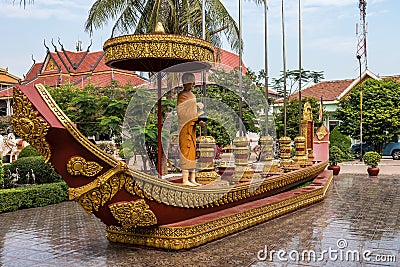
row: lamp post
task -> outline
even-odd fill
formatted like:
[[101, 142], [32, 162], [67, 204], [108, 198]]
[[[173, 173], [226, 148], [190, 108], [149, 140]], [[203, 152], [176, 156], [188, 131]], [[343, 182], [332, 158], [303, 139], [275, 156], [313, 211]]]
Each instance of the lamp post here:
[[362, 72], [361, 55], [357, 55], [357, 58], [359, 62], [359, 66], [360, 72], [359, 76], [360, 88], [360, 160], [362, 163], [363, 159], [363, 134], [362, 129], [363, 131], [362, 123], [363, 125], [362, 110], [362, 104], [363, 100], [362, 89], [362, 79], [361, 81], [362, 76]]

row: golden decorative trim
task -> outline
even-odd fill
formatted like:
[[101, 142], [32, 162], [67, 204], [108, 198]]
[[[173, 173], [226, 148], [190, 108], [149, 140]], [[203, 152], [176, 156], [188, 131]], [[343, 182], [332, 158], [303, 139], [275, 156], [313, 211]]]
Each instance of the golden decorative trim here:
[[149, 226], [157, 224], [157, 219], [155, 215], [149, 208], [144, 199], [141, 199], [137, 201], [125, 202], [121, 203], [121, 202], [114, 204], [110, 205], [109, 208], [114, 218], [125, 228], [131, 228], [139, 226]]
[[213, 170], [211, 171], [206, 171], [196, 172], [196, 181], [201, 184], [206, 185], [204, 184], [209, 184], [216, 181], [220, 181], [221, 179], [219, 174]]
[[81, 175], [90, 177], [94, 176], [100, 172], [103, 168], [103, 167], [96, 162], [91, 161], [87, 162], [84, 158], [79, 156], [76, 156], [71, 158], [67, 164], [67, 171], [72, 175]]
[[314, 141], [314, 144], [317, 144], [328, 143], [329, 145], [330, 141]]
[[326, 127], [324, 126], [320, 126], [322, 127], [319, 127], [316, 133], [318, 140], [322, 140], [328, 133]]
[[[123, 188], [127, 179], [126, 175], [123, 173], [119, 173], [112, 176], [112, 178], [108, 180], [104, 183], [98, 186], [86, 193], [81, 195], [77, 198], [72, 198], [80, 204], [89, 215], [93, 213], [93, 211], [98, 211], [100, 207], [104, 206], [104, 204], [110, 200], [119, 190]], [[70, 193], [70, 200], [71, 198], [71, 191]]]
[[12, 123], [14, 131], [24, 140], [25, 140], [41, 154], [44, 158], [46, 162], [50, 160], [51, 154], [50, 147], [46, 140], [45, 135], [46, 137], [49, 127], [49, 125], [42, 119], [38, 115], [34, 110], [32, 104], [26, 96], [18, 89], [14, 88], [13, 93], [13, 108]]
[[191, 61], [214, 62], [214, 47], [208, 42], [204, 40], [196, 38], [185, 36], [169, 34], [132, 34], [108, 39], [103, 46], [105, 62], [108, 66], [111, 62], [132, 59], [150, 58], [165, 59], [169, 59]]
[[52, 58], [51, 57], [48, 61], [47, 66], [46, 64], [45, 71], [59, 70], [58, 69], [58, 68], [56, 64]]
[[126, 164], [121, 161], [119, 161], [117, 165], [103, 174], [97, 177], [96, 179], [89, 183], [83, 186], [76, 188], [69, 188], [69, 200], [73, 200], [90, 191], [96, 188], [100, 187], [104, 184], [110, 179], [117, 174], [121, 172], [123, 172], [127, 170], [127, 168]]
[[330, 177], [324, 187], [299, 194], [295, 194], [288, 198], [259, 207], [240, 212], [235, 214], [213, 220], [205, 223], [189, 226], [174, 227], [162, 226], [151, 228], [144, 228], [126, 229], [122, 227], [112, 226], [108, 226], [106, 236], [110, 241], [124, 243], [149, 246], [159, 248], [176, 250], [192, 248], [213, 240], [220, 238], [274, 218], [322, 200], [325, 196], [334, 175], [330, 174]]

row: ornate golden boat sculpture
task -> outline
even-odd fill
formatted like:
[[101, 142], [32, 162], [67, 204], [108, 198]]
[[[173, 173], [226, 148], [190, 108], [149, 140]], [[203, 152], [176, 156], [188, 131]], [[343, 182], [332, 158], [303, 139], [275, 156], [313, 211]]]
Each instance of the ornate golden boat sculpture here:
[[[123, 162], [115, 159], [101, 150], [80, 133], [74, 125], [60, 109], [42, 85], [31, 86], [17, 85], [14, 89], [14, 104], [13, 127], [16, 133], [38, 150], [54, 167], [69, 186], [69, 198], [79, 203], [88, 214], [93, 214], [101, 219], [107, 226], [107, 236], [110, 241], [149, 246], [175, 250], [194, 247], [204, 243], [238, 231], [323, 199], [332, 177], [332, 173], [325, 170], [327, 163], [326, 157], [318, 163], [319, 158], [314, 158], [314, 164], [297, 170], [228, 187], [187, 187], [152, 176], [130, 168]], [[314, 181], [309, 186], [294, 190], [287, 190], [307, 181]], [[323, 145], [325, 150], [327, 143], [321, 142], [314, 146], [314, 151], [319, 151], [319, 145]]]

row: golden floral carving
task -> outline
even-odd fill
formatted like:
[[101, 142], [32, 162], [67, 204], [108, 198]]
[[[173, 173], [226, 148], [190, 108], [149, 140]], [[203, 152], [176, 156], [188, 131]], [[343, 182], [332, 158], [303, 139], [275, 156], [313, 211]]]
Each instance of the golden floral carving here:
[[52, 58], [51, 57], [48, 61], [47, 66], [46, 64], [45, 71], [59, 70], [58, 69], [58, 68], [56, 64]]
[[316, 132], [316, 133], [318, 140], [322, 140], [328, 133], [326, 128], [323, 124], [321, 127], [319, 127], [317, 131]]
[[13, 93], [13, 108], [12, 123], [14, 131], [24, 140], [28, 141], [30, 145], [36, 149], [44, 158], [46, 162], [50, 159], [51, 153], [50, 149], [45, 137], [47, 134], [49, 126], [43, 119], [42, 120], [34, 110], [32, 105], [28, 98], [18, 89], [14, 88]]
[[126, 164], [120, 161], [115, 167], [110, 169], [106, 172], [96, 178], [96, 179], [89, 183], [83, 186], [76, 188], [69, 188], [69, 200], [73, 200], [90, 191], [94, 189], [98, 188], [109, 181], [111, 178], [115, 177], [116, 174], [123, 173], [127, 168]]
[[83, 157], [77, 156], [71, 158], [67, 164], [67, 171], [72, 175], [81, 175], [90, 177], [94, 176], [100, 172], [103, 168], [104, 167], [100, 166], [97, 162], [90, 161], [86, 161]]
[[114, 204], [110, 205], [109, 208], [114, 218], [125, 228], [130, 228], [140, 226], [149, 226], [157, 224], [157, 219], [155, 215], [149, 208], [144, 199], [141, 199], [137, 201], [127, 202], [121, 202]]
[[135, 34], [133, 35], [127, 35], [109, 39], [105, 43], [103, 48], [105, 52], [105, 60], [106, 64], [115, 61], [126, 59], [149, 58], [157, 58], [178, 59], [186, 61], [191, 61], [214, 62], [214, 47], [208, 42], [201, 39], [179, 35], [159, 34]]
[[88, 214], [92, 214], [94, 211], [98, 211], [100, 207], [102, 207], [107, 202], [123, 187], [125, 183], [126, 177], [124, 173], [119, 173], [114, 175], [104, 183], [97, 187], [82, 195], [78, 198], [76, 200], [84, 209]]

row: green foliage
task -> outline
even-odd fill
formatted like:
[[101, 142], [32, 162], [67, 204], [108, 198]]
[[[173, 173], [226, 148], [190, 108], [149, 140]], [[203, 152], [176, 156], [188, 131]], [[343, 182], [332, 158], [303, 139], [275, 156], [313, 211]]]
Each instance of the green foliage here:
[[0, 213], [5, 212], [15, 211], [20, 209], [27, 208], [39, 207], [57, 203], [68, 200], [68, 185], [64, 182], [59, 182], [57, 183], [46, 184], [40, 185], [35, 185], [10, 189], [4, 189], [0, 190]]
[[[363, 141], [369, 143], [374, 144], [376, 151], [380, 152], [383, 143], [394, 138], [395, 136], [400, 134], [400, 83], [390, 79], [378, 80], [369, 79], [363, 83], [362, 86], [363, 103], [362, 107], [363, 113]], [[356, 139], [360, 139], [360, 86], [351, 91], [348, 96], [340, 100], [339, 107], [336, 115], [337, 119], [342, 120], [339, 130], [344, 134], [348, 135]]]
[[4, 169], [2, 161], [0, 159], [0, 188], [3, 188], [5, 183], [4, 176]]
[[[295, 92], [299, 90], [298, 85], [300, 78], [300, 72], [297, 68], [297, 70], [286, 70], [286, 92], [287, 96], [291, 96], [290, 95]], [[302, 69], [301, 74], [302, 88], [304, 88], [307, 84], [312, 83], [317, 83], [324, 79], [323, 71], [311, 71]], [[280, 77], [272, 79], [272, 85], [271, 87], [282, 95], [284, 94], [284, 74], [282, 70]]]
[[354, 158], [353, 157], [350, 151], [351, 147], [351, 140], [349, 136], [345, 135], [340, 132], [338, 127], [335, 127], [330, 134], [329, 139], [330, 143], [330, 147], [335, 146], [339, 148], [343, 153], [344, 158], [342, 159], [345, 161], [351, 160]]
[[339, 147], [335, 146], [331, 146], [329, 149], [329, 162], [331, 166], [336, 166], [336, 165], [344, 160], [345, 156], [341, 149]]
[[41, 156], [41, 154], [33, 147], [29, 145], [30, 146], [27, 146], [23, 148], [18, 156], [18, 158], [28, 157], [37, 156]]
[[[207, 86], [207, 93], [206, 97], [211, 98], [216, 101], [213, 103], [208, 103], [207, 114], [210, 119], [207, 122], [207, 134], [213, 136], [216, 141], [216, 144], [223, 147], [229, 145], [235, 135], [238, 128], [238, 120], [236, 120], [230, 116], [226, 116], [230, 107], [233, 113], [238, 114], [239, 110], [238, 100], [238, 96], [235, 92], [216, 85]], [[255, 116], [251, 112], [249, 107], [244, 101], [242, 111], [244, 128], [248, 131], [259, 131], [254, 123]], [[201, 97], [201, 88], [196, 88], [192, 91], [196, 96]], [[226, 110], [220, 110], [217, 103], [221, 104], [225, 104]]]
[[[299, 99], [290, 99], [287, 103], [287, 124], [286, 131], [287, 129], [287, 134], [292, 140], [299, 135], [299, 111], [298, 113]], [[310, 98], [304, 97], [306, 98], [302, 98], [302, 108], [306, 102], [310, 103], [312, 110], [314, 122], [314, 130], [318, 129], [322, 123], [317, 121], [319, 110], [319, 101], [315, 98]], [[284, 136], [284, 109], [283, 105], [279, 108], [279, 112], [275, 114], [275, 123], [277, 131], [277, 138]], [[324, 118], [327, 115], [323, 114]]]
[[87, 136], [97, 135], [114, 137], [117, 143], [121, 143], [121, 127], [130, 98], [135, 93], [136, 89], [130, 86], [120, 86], [115, 82], [108, 86], [99, 88], [95, 87], [91, 84], [82, 89], [69, 84], [58, 87], [49, 87], [48, 91], [59, 106], [66, 114], [77, 126], [82, 133]]
[[7, 176], [7, 180], [9, 181], [9, 174], [8, 169], [12, 173], [16, 173], [16, 169], [18, 168], [18, 172], [20, 177], [18, 184], [28, 184], [27, 177], [28, 171], [31, 175], [32, 169], [35, 175], [35, 183], [38, 184], [51, 183], [61, 181], [61, 175], [57, 174], [51, 165], [45, 162], [42, 156], [36, 156], [34, 157], [27, 157], [19, 158], [7, 167], [8, 171], [4, 174]]
[[379, 162], [381, 161], [381, 156], [378, 152], [372, 151], [368, 151], [370, 152], [366, 152], [363, 157], [365, 164], [373, 168], [377, 167]]

